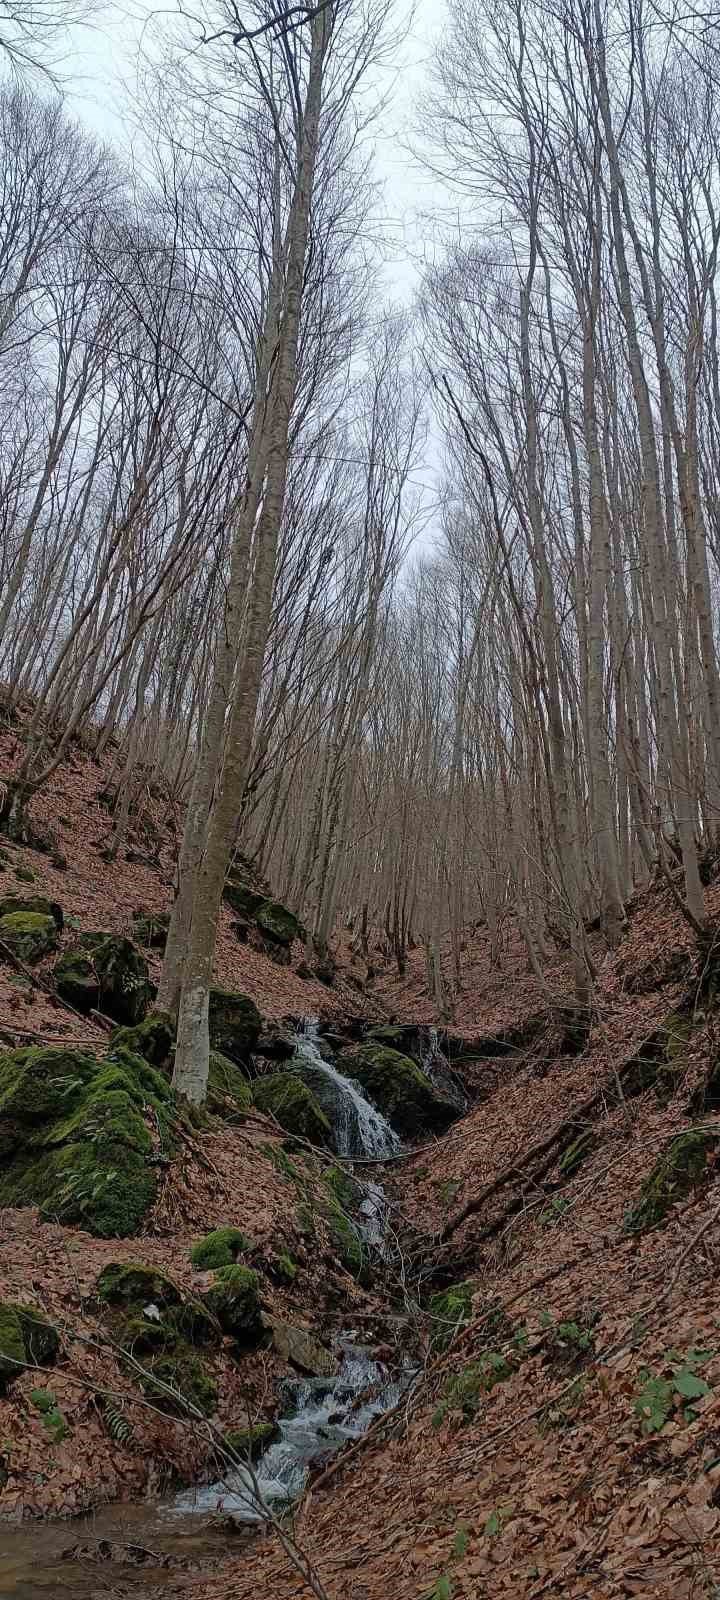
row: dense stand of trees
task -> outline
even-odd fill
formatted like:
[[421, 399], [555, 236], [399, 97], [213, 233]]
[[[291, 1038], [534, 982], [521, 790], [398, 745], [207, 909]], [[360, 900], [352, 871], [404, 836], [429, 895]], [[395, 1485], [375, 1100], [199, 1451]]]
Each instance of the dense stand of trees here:
[[[706, 934], [703, 857], [720, 846], [720, 668], [717, 633], [720, 544], [720, 53], [713, 16], [634, 1], [453, 1], [423, 115], [419, 152], [463, 220], [456, 234], [442, 229], [414, 314], [386, 311], [365, 224], [374, 196], [358, 137], [365, 117], [362, 77], [387, 47], [385, 6], [357, 0], [306, 8], [291, 23], [267, 0], [255, 0], [234, 32], [221, 2], [190, 55], [175, 43], [163, 65], [174, 115], [160, 108], [155, 172], [141, 185], [51, 102], [11, 84], [0, 95], [0, 674], [8, 702], [33, 705], [21, 771], [3, 787], [2, 825], [22, 838], [32, 826], [32, 804], [79, 728], [112, 754], [116, 798], [113, 850], [121, 848], [140, 788], [156, 780], [188, 808], [160, 1002], [179, 1016], [178, 1086], [201, 1099], [207, 1066], [207, 998], [223, 880], [237, 844], [301, 916], [323, 959], [343, 928], [370, 967], [378, 943], [403, 972], [409, 947], [425, 945], [430, 990], [445, 1015], [461, 987], [463, 929], [482, 917], [496, 943], [509, 913], [517, 917], [535, 971], [558, 944], [571, 950], [578, 1003], [591, 1005], [593, 970], [585, 929], [597, 917], [610, 948], [621, 938], [628, 899], [656, 871], [665, 874], [698, 938]], [[439, 508], [430, 519], [421, 480], [431, 409], [445, 451]], [[439, 955], [450, 935], [452, 975]]]

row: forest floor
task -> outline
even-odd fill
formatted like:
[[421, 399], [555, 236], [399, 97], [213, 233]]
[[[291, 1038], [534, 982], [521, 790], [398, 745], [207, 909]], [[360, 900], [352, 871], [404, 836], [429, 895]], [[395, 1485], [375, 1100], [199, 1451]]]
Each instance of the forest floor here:
[[[318, 1581], [305, 1581], [272, 1536], [244, 1544], [211, 1575], [179, 1577], [170, 1594], [197, 1600], [301, 1600], [320, 1593], [332, 1600], [534, 1600], [538, 1597], [718, 1597], [720, 1584], [720, 1185], [716, 1178], [720, 1112], [710, 1096], [700, 1117], [687, 1108], [720, 1048], [720, 1012], [700, 1002], [663, 1077], [642, 1088], [631, 1068], [649, 1039], [657, 1041], [698, 979], [690, 935], [666, 887], [655, 886], [636, 898], [620, 950], [597, 958], [598, 1019], [581, 1053], [569, 1053], [559, 1009], [569, 998], [568, 968], [560, 955], [540, 982], [532, 976], [512, 921], [493, 952], [485, 929], [468, 935], [452, 1029], [468, 1041], [466, 1075], [478, 1099], [451, 1131], [383, 1172], [399, 1237], [423, 1242], [436, 1286], [468, 1283], [466, 1315], [447, 1349], [432, 1348], [432, 1323], [417, 1319], [425, 1363], [412, 1395], [312, 1483], [292, 1520], [292, 1534]], [[110, 1259], [142, 1259], [163, 1266], [189, 1289], [198, 1285], [187, 1259], [191, 1240], [212, 1226], [231, 1222], [249, 1233], [263, 1252], [290, 1247], [301, 1266], [296, 1285], [268, 1290], [268, 1310], [327, 1333], [352, 1319], [385, 1338], [388, 1293], [358, 1289], [324, 1238], [321, 1256], [303, 1239], [272, 1149], [279, 1141], [261, 1118], [205, 1133], [172, 1162], [142, 1239], [106, 1242], [39, 1220], [33, 1211], [0, 1212], [0, 1298], [20, 1299], [30, 1291], [74, 1340], [52, 1383], [72, 1430], [47, 1471], [47, 1439], [29, 1404], [30, 1374], [0, 1404], [0, 1441], [12, 1464], [0, 1497], [5, 1515], [70, 1514], [98, 1502], [160, 1490], [147, 1465], [158, 1457], [188, 1481], [207, 1459], [207, 1450], [182, 1423], [134, 1412], [135, 1448], [112, 1444], [91, 1394], [122, 1384], [110, 1354], [96, 1347], [88, 1297], [99, 1268]], [[85, 927], [127, 931], [132, 910], [167, 910], [172, 894], [174, 833], [159, 801], [151, 801], [158, 866], [100, 857], [111, 823], [98, 798], [104, 773], [77, 752], [40, 808], [60, 835], [68, 869], [59, 872], [34, 851], [11, 850], [0, 875], [0, 893], [24, 892], [18, 867]], [[301, 949], [286, 968], [237, 943], [224, 923], [217, 965], [221, 982], [251, 994], [264, 1015], [386, 1016], [433, 1023], [421, 952], [413, 952], [403, 979], [373, 954], [379, 977], [364, 995], [348, 965], [334, 990], [298, 977]], [[61, 1008], [42, 984], [0, 966], [0, 1029], [17, 1040], [100, 1042], [99, 1032]], [[637, 1233], [627, 1227], [645, 1179], [688, 1130], [707, 1130], [706, 1154], [689, 1193], [673, 1192], [660, 1224]], [[222, 1427], [261, 1411], [285, 1365], [263, 1350], [238, 1373], [222, 1351], [215, 1359]], [[572, 1134], [590, 1134], [584, 1157], [569, 1176], [559, 1166], [565, 1143], [552, 1134], [575, 1118]], [[707, 891], [709, 917], [720, 918], [720, 886]], [[512, 1054], [494, 1054], [509, 1029], [519, 1030]]]

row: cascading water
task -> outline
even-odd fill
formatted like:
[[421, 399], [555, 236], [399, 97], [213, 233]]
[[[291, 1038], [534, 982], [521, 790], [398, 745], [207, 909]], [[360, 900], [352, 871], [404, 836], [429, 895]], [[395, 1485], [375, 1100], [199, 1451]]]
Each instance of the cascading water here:
[[[394, 1407], [411, 1378], [410, 1371], [398, 1382], [369, 1351], [346, 1340], [339, 1345], [340, 1363], [337, 1377], [284, 1381], [281, 1391], [288, 1412], [279, 1422], [280, 1437], [264, 1453], [255, 1467], [241, 1466], [229, 1472], [225, 1481], [181, 1495], [174, 1503], [175, 1512], [224, 1512], [245, 1523], [264, 1521], [272, 1510], [285, 1506], [302, 1492], [311, 1463], [336, 1452], [345, 1442], [363, 1434], [375, 1417]], [[364, 1096], [359, 1086], [342, 1074], [320, 1053], [317, 1021], [307, 1019], [296, 1039], [296, 1050], [290, 1066], [309, 1084], [331, 1123], [335, 1152], [345, 1159], [383, 1160], [399, 1152], [400, 1140], [386, 1119]], [[381, 1184], [366, 1181], [356, 1227], [368, 1250], [380, 1257], [387, 1257], [387, 1200]]]
[[321, 1054], [318, 1044], [318, 1024], [309, 1018], [298, 1036], [292, 1066], [312, 1088], [331, 1122], [336, 1153], [347, 1159], [362, 1157], [367, 1160], [383, 1160], [399, 1151], [399, 1139], [386, 1119], [364, 1096], [358, 1085], [343, 1075]]
[[391, 1379], [387, 1370], [368, 1350], [348, 1343], [341, 1348], [342, 1358], [338, 1375], [333, 1379], [286, 1380], [281, 1387], [289, 1412], [279, 1423], [280, 1437], [272, 1444], [255, 1467], [242, 1466], [229, 1473], [226, 1481], [185, 1493], [175, 1501], [174, 1511], [221, 1512], [245, 1522], [267, 1521], [268, 1513], [285, 1507], [302, 1493], [311, 1464], [333, 1455], [345, 1443], [362, 1435], [376, 1417], [396, 1405], [411, 1376], [409, 1372], [400, 1381]]

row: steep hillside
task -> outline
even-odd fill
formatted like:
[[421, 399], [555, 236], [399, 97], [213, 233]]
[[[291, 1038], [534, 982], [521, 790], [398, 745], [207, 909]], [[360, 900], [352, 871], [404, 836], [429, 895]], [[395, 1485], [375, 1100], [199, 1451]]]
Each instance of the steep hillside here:
[[[239, 1362], [237, 1332], [212, 1335], [198, 1355], [213, 1426], [148, 1405], [127, 1365], [117, 1314], [101, 1290], [108, 1264], [138, 1261], [169, 1276], [185, 1307], [204, 1300], [216, 1282], [213, 1271], [190, 1264], [191, 1248], [211, 1229], [230, 1226], [247, 1235], [241, 1261], [257, 1278], [264, 1326], [285, 1321], [326, 1345], [351, 1326], [397, 1363], [403, 1351], [417, 1369], [413, 1387], [364, 1439], [316, 1469], [288, 1532], [312, 1571], [305, 1580], [274, 1538], [259, 1537], [211, 1575], [177, 1576], [169, 1593], [205, 1600], [318, 1597], [335, 1600], [493, 1600], [497, 1596], [712, 1596], [720, 1583], [720, 1307], [718, 1303], [720, 1096], [714, 950], [702, 963], [667, 888], [655, 886], [637, 899], [618, 954], [596, 953], [598, 1018], [586, 1039], [573, 1030], [567, 968], [560, 957], [540, 981], [527, 972], [520, 939], [510, 923], [497, 953], [482, 928], [468, 934], [462, 988], [445, 1041], [471, 1106], [447, 1133], [427, 1136], [379, 1169], [390, 1203], [395, 1257], [365, 1283], [350, 1262], [342, 1217], [326, 1185], [332, 1157], [289, 1144], [276, 1124], [250, 1105], [227, 1104], [203, 1126], [181, 1125], [139, 1237], [108, 1240], [21, 1208], [1, 1211], [0, 1301], [39, 1306], [63, 1338], [64, 1357], [41, 1382], [52, 1394], [52, 1440], [32, 1363], [0, 1399], [3, 1450], [0, 1509], [6, 1516], [65, 1514], [216, 1475], [218, 1438], [276, 1417], [278, 1381], [296, 1369], [282, 1348], [252, 1335]], [[41, 810], [60, 838], [65, 867], [34, 851], [4, 848], [0, 894], [46, 894], [64, 907], [66, 946], [82, 928], [132, 932], [134, 912], [160, 913], [171, 903], [174, 835], [160, 799], [147, 800], [156, 840], [142, 861], [137, 836], [116, 863], [102, 859], [111, 821], [98, 798], [104, 775], [78, 752]], [[373, 1015], [409, 1025], [434, 1022], [417, 951], [403, 980], [384, 967], [367, 997], [341, 974], [334, 989], [298, 976], [302, 946], [283, 967], [236, 937], [226, 910], [217, 973], [222, 986], [246, 990], [267, 1019], [322, 1013], [339, 1050]], [[26, 972], [9, 962], [0, 966], [0, 1028], [8, 1045], [35, 1042], [107, 1049], [107, 1029], [66, 1009], [51, 996], [51, 957]], [[708, 913], [720, 917], [720, 886], [709, 887]]]

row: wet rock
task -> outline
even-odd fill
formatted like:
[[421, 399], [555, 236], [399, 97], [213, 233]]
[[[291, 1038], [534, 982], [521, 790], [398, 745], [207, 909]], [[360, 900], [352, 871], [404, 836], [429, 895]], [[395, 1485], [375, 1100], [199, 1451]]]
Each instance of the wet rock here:
[[459, 1108], [436, 1091], [423, 1071], [411, 1058], [385, 1046], [367, 1044], [343, 1056], [339, 1064], [345, 1074], [359, 1083], [367, 1095], [382, 1112], [401, 1136], [411, 1138], [425, 1131], [439, 1131], [445, 1129], [457, 1118]]
[[267, 1317], [265, 1321], [270, 1330], [273, 1346], [279, 1356], [304, 1372], [316, 1377], [332, 1377], [338, 1372], [338, 1364], [334, 1356], [320, 1344], [309, 1332], [277, 1319]]

